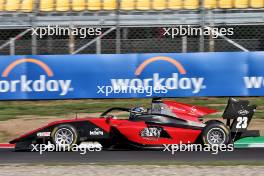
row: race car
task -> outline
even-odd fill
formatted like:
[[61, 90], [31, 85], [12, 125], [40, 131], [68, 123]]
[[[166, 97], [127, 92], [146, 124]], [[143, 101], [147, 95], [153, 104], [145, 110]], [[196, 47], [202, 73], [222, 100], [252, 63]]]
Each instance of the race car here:
[[[57, 146], [69, 145], [70, 146], [79, 144], [88, 141], [97, 141], [106, 149], [118, 147], [128, 147], [144, 149], [145, 148], [159, 148], [166, 144], [187, 144], [197, 143], [213, 145], [228, 144], [233, 142], [241, 138], [249, 136], [259, 136], [259, 131], [248, 131], [247, 128], [251, 120], [256, 109], [256, 105], [250, 105], [249, 101], [230, 98], [222, 116], [226, 123], [218, 120], [210, 120], [203, 123], [203, 116], [217, 112], [216, 110], [208, 108], [186, 104], [170, 100], [163, 100], [159, 98], [153, 98], [150, 108], [146, 109], [142, 107], [129, 108], [119, 107], [110, 108], [104, 112], [98, 117], [77, 118], [69, 120], [65, 120], [55, 121], [47, 125], [23, 135], [9, 142], [15, 145], [16, 150], [22, 150], [31, 149], [32, 144], [53, 144]], [[115, 111], [126, 111], [128, 115], [127, 119], [117, 119], [112, 113]]]

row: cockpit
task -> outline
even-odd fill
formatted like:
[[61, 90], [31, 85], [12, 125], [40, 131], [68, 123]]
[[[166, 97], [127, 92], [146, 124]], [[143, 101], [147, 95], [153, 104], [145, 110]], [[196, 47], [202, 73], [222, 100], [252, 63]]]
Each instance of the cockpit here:
[[119, 111], [124, 111], [129, 113], [129, 117], [128, 119], [132, 121], [143, 121], [147, 122], [164, 123], [174, 123], [179, 121], [183, 121], [182, 119], [178, 119], [174, 113], [169, 109], [167, 105], [160, 100], [153, 100], [150, 108], [147, 109], [143, 107], [137, 107], [129, 109], [130, 108], [122, 108], [116, 107], [118, 108], [111, 108], [109, 109], [105, 112], [101, 114], [102, 117], [105, 116], [109, 115], [110, 112], [118, 110]]

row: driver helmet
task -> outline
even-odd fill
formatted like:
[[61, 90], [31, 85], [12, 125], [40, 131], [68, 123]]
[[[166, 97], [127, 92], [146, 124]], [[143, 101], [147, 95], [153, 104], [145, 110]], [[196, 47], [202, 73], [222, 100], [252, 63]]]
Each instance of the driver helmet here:
[[145, 110], [143, 107], [142, 107], [136, 107], [132, 109], [131, 112], [137, 114], [141, 114], [146, 111]]
[[142, 107], [136, 107], [131, 110], [131, 114], [130, 118], [134, 118], [138, 115], [142, 114], [144, 111], [145, 113], [145, 109]]

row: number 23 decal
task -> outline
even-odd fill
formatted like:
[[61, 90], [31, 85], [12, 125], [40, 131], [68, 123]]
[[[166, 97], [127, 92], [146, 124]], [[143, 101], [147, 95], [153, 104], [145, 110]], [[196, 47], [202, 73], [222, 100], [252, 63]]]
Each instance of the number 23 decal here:
[[242, 129], [248, 128], [247, 127], [248, 122], [247, 124], [248, 121], [248, 117], [238, 117], [237, 120], [236, 128], [239, 129], [243, 128]]

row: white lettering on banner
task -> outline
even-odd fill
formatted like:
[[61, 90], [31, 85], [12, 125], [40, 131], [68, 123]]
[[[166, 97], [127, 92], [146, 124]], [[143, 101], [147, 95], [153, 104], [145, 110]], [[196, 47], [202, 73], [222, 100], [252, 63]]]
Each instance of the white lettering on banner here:
[[152, 78], [141, 79], [135, 78], [137, 79], [111, 79], [111, 81], [113, 89], [119, 89], [125, 87], [148, 87], [153, 86], [151, 87], [158, 88], [165, 87], [170, 90], [179, 89], [188, 90], [192, 90], [192, 93], [198, 93], [202, 90], [200, 89], [204, 89], [207, 87], [203, 84], [204, 82], [204, 78], [202, 77], [197, 78], [193, 77], [192, 78], [184, 77], [179, 77], [178, 73], [172, 73], [172, 77], [168, 78], [164, 78], [160, 77], [159, 73], [154, 73]]
[[257, 89], [262, 88], [264, 87], [264, 77], [244, 77], [244, 82], [246, 86], [246, 88], [250, 89], [253, 88]]
[[53, 92], [59, 92], [61, 97], [62, 96], [69, 94], [67, 93], [74, 90], [71, 86], [72, 80], [57, 80], [49, 79], [44, 75], [40, 75], [39, 79], [35, 80], [29, 80], [27, 76], [22, 74], [19, 80], [0, 80], [0, 93], [13, 92], [21, 91], [22, 92], [46, 92], [44, 91]]

